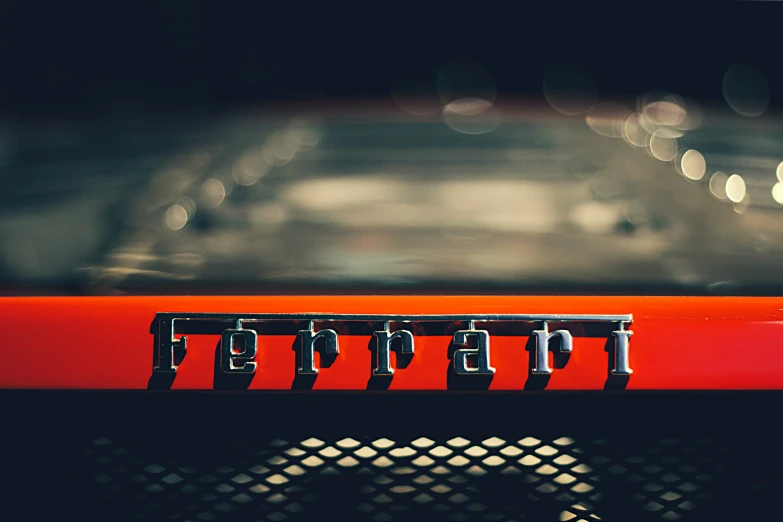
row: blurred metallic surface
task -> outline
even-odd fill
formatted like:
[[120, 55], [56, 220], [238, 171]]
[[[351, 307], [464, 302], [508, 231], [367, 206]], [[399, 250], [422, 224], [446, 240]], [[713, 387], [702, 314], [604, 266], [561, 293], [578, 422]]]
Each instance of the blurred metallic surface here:
[[515, 106], [475, 98], [447, 99], [436, 115], [416, 116], [398, 105], [324, 111], [315, 109], [222, 115], [189, 120], [128, 118], [76, 126], [31, 125], [5, 128], [0, 133], [0, 280], [4, 293], [47, 291], [110, 293], [299, 291], [305, 288], [394, 292], [432, 289], [547, 292], [552, 291], [716, 293], [765, 293], [783, 290], [783, 274], [776, 269], [783, 257], [783, 206], [776, 171], [782, 160], [783, 123], [772, 118], [745, 119], [726, 110], [700, 110], [675, 98], [657, 97], [623, 105], [599, 104], [580, 116], [559, 114], [557, 107]]

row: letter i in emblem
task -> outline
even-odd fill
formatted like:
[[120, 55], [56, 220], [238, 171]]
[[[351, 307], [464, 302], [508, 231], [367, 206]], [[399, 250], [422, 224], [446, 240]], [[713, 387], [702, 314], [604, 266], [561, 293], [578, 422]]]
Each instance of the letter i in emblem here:
[[629, 365], [629, 340], [633, 332], [625, 329], [624, 324], [620, 321], [619, 328], [611, 333], [615, 337], [614, 356], [614, 366], [610, 373], [616, 376], [630, 376], [633, 372]]

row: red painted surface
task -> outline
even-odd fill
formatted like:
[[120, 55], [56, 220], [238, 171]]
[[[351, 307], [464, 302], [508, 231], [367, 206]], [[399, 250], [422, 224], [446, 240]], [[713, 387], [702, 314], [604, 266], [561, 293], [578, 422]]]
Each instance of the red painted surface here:
[[[783, 298], [623, 297], [442, 297], [403, 296], [187, 297], [40, 297], [0, 299], [0, 388], [146, 389], [152, 371], [153, 337], [149, 328], [157, 312], [428, 314], [633, 314], [630, 361], [633, 372], [625, 389], [724, 389], [783, 389]], [[575, 337], [573, 352], [565, 368], [554, 370], [546, 390], [603, 390], [607, 375], [606, 339]], [[447, 390], [449, 337], [416, 337], [416, 355], [408, 367], [396, 371], [389, 390]], [[371, 368], [370, 337], [340, 336], [340, 354], [330, 368], [322, 368], [314, 384], [313, 390], [366, 390]], [[291, 390], [295, 366], [294, 336], [259, 336], [258, 371], [248, 389]], [[492, 337], [492, 365], [497, 368], [489, 390], [522, 390], [527, 379], [526, 337], [496, 337]], [[188, 350], [171, 389], [209, 389], [213, 387], [215, 345], [220, 336], [189, 335]]]

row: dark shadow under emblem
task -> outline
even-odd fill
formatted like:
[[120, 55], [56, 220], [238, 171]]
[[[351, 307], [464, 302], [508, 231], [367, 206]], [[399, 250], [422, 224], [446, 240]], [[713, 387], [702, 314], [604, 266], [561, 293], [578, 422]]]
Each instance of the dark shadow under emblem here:
[[176, 373], [163, 373], [153, 372], [150, 377], [147, 384], [147, 390], [170, 390], [176, 377]]

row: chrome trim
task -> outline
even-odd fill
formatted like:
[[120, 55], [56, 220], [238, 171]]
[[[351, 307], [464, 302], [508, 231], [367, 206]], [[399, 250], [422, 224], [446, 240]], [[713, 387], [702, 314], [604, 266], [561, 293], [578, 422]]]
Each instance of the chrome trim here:
[[556, 322], [599, 322], [603, 323], [616, 322], [628, 323], [632, 322], [632, 314], [618, 315], [520, 314], [494, 314], [418, 315], [414, 314], [398, 315], [318, 313], [283, 314], [269, 313], [265, 314], [251, 313], [165, 312], [158, 312], [156, 317], [183, 320], [204, 319], [227, 320], [235, 320], [240, 317], [243, 322], [266, 321], [278, 320], [285, 321], [348, 321], [389, 322], [414, 322], [429, 321], [438, 322], [442, 321], [453, 322], [463, 321], [488, 322], [492, 321], [527, 322], [545, 321]]

